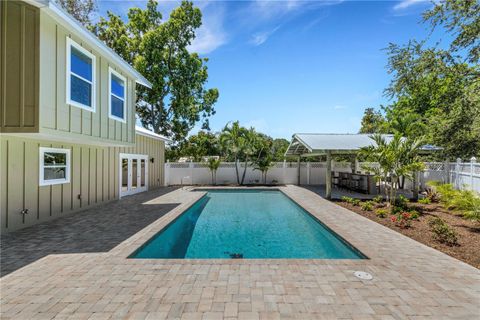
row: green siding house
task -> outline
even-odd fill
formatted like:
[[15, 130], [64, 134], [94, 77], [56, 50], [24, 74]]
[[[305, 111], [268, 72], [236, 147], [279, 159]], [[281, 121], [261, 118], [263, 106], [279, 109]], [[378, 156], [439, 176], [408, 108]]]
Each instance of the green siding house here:
[[2, 232], [12, 231], [142, 191], [162, 186], [164, 177], [164, 153], [166, 138], [135, 125], [136, 85], [151, 87], [150, 83], [132, 67], [51, 0], [38, 1], [0, 1], [0, 211]]

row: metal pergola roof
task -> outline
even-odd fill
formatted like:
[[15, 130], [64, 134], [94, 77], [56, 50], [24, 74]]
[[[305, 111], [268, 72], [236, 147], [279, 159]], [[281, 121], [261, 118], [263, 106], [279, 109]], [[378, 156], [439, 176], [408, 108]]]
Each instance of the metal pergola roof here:
[[[371, 146], [376, 146], [371, 134], [334, 134], [312, 133], [308, 134], [304, 133], [297, 133], [292, 136], [292, 140], [284, 156], [309, 156], [324, 155], [329, 152], [333, 154], [356, 154], [361, 148]], [[425, 152], [442, 150], [442, 149], [431, 145], [427, 145], [421, 148]], [[388, 144], [393, 138], [393, 134], [381, 134]]]

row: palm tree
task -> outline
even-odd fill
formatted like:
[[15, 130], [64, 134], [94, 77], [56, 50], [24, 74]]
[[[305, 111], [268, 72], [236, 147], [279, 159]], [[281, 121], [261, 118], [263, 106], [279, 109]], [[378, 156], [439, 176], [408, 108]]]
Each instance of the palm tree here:
[[228, 123], [227, 124], [222, 131], [220, 138], [220, 142], [222, 149], [232, 156], [235, 163], [235, 167], [237, 180], [237, 183], [240, 184], [240, 179], [238, 166], [241, 154], [243, 150], [244, 146], [244, 135], [245, 129], [240, 126], [238, 121], [234, 121], [230, 127]]
[[216, 185], [216, 173], [221, 163], [219, 157], [218, 159], [213, 157], [212, 157], [208, 159], [208, 167], [211, 172], [212, 178], [212, 184]]
[[[375, 144], [361, 149], [361, 152], [368, 161], [378, 164], [376, 165], [365, 165], [364, 168], [375, 173], [377, 179], [384, 182], [386, 199], [393, 209], [395, 203], [397, 190], [399, 183], [399, 177], [403, 176], [412, 179], [416, 185], [415, 176], [415, 172], [421, 170], [423, 165], [418, 158], [418, 153], [421, 147], [421, 141], [402, 138], [400, 134], [395, 134], [391, 141], [387, 142], [383, 136], [379, 134], [371, 135], [371, 137]], [[387, 183], [388, 178], [390, 178], [390, 187]]]
[[273, 164], [271, 154], [267, 154], [263, 157], [258, 158], [255, 162], [255, 165], [254, 170], [258, 170], [261, 171], [262, 175], [263, 183], [266, 184], [267, 182], [267, 175], [268, 171], [272, 166]]

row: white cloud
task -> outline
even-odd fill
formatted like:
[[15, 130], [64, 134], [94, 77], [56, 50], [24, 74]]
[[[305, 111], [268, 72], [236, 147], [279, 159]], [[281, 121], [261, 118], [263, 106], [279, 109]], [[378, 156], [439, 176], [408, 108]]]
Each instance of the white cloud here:
[[342, 110], [347, 108], [346, 106], [342, 105], [336, 105], [332, 108], [335, 110]]
[[278, 30], [280, 26], [277, 26], [277, 27], [269, 31], [259, 32], [254, 34], [251, 39], [250, 42], [252, 44], [256, 46], [258, 46], [262, 44], [267, 41], [270, 36]]
[[198, 52], [200, 54], [206, 54], [213, 51], [227, 42], [227, 35], [223, 26], [225, 14], [225, 8], [223, 4], [219, 2], [211, 2], [205, 3], [199, 2], [197, 5], [202, 9], [202, 26], [197, 31], [195, 39], [189, 47], [190, 51]]
[[402, 0], [394, 6], [393, 9], [398, 11], [399, 10], [407, 9], [408, 8], [415, 5], [423, 3], [429, 3], [432, 1], [430, 0]]

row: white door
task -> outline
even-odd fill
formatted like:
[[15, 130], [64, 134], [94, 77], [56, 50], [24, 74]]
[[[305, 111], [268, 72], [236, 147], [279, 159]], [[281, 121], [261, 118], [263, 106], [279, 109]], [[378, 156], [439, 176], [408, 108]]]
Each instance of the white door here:
[[148, 188], [148, 155], [130, 154], [125, 154], [121, 153], [119, 156], [120, 163], [119, 170], [120, 192], [120, 197], [133, 194], [140, 192], [146, 191]]

